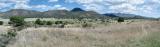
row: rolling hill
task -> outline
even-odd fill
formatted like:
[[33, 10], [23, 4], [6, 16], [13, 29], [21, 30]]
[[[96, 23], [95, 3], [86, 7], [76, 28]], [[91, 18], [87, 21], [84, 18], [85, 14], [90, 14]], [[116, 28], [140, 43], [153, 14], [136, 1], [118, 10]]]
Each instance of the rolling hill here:
[[132, 19], [141, 19], [148, 18], [143, 16], [133, 14], [129, 14], [119, 13], [107, 13], [102, 15], [113, 17], [120, 17]]
[[71, 19], [70, 18], [74, 19], [81, 18], [89, 18], [94, 19], [92, 18], [96, 19], [99, 18], [100, 19], [104, 19], [117, 18], [122, 17], [128, 19], [151, 19], [148, 17], [144, 17], [139, 15], [131, 14], [117, 13], [112, 13], [100, 14], [96, 12], [92, 11], [86, 11], [80, 8], [75, 8], [70, 11], [66, 10], [50, 10], [43, 12], [36, 11], [32, 10], [18, 9], [13, 9], [5, 12], [1, 12], [0, 15], [2, 18], [8, 18], [12, 16], [21, 16], [29, 18], [60, 18], [69, 19], [67, 18]]
[[16, 9], [14, 9], [1, 13], [0, 14], [2, 18], [8, 18], [12, 16], [21, 16], [29, 18], [102, 18], [100, 19], [105, 18], [110, 18], [107, 16], [105, 16], [101, 14], [91, 11], [85, 11], [79, 8], [74, 8], [74, 9], [70, 11], [66, 10], [51, 10], [43, 12], [36, 11], [32, 10]]
[[117, 18], [121, 17], [127, 19], [143, 19], [152, 20], [156, 20], [156, 18], [148, 17], [138, 15], [132, 14], [119, 13], [106, 13], [102, 15], [108, 16], [113, 18]]

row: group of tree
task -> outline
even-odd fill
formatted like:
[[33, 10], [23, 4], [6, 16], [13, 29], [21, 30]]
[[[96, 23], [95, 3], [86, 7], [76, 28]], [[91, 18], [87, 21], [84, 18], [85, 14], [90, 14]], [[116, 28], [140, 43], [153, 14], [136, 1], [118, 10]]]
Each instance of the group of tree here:
[[51, 21], [42, 21], [41, 19], [37, 19], [34, 24], [39, 25], [49, 25], [56, 24], [58, 26], [56, 27], [63, 28], [64, 28], [67, 23], [68, 22], [60, 21], [55, 21], [54, 23]]
[[[14, 17], [10, 17], [10, 21], [9, 24], [13, 25], [15, 27], [26, 25], [24, 24], [26, 23], [24, 19], [26, 19], [24, 17], [20, 16], [12, 16]], [[68, 22], [60, 21], [55, 21], [54, 23], [51, 21], [42, 21], [41, 19], [37, 19], [34, 24], [41, 25], [50, 25], [54, 24], [58, 25], [56, 24], [66, 25], [67, 23]], [[124, 18], [118, 18], [117, 21], [120, 22], [124, 22]], [[82, 26], [84, 27], [89, 26], [91, 25], [87, 24], [87, 22], [86, 21]], [[3, 25], [3, 21], [0, 21], [0, 25]]]
[[52, 25], [53, 24], [52, 21], [43, 21], [39, 19], [38, 18], [35, 22], [35, 24], [40, 25]]

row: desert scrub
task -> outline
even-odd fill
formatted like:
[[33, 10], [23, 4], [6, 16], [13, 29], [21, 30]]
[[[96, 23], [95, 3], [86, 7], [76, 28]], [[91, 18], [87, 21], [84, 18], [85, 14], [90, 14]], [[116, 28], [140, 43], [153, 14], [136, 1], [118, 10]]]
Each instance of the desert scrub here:
[[12, 40], [16, 37], [17, 33], [15, 31], [11, 30], [9, 31], [5, 34], [1, 34], [0, 37], [0, 47], [6, 47], [10, 42]]
[[90, 27], [92, 27], [92, 24], [84, 22], [82, 25], [83, 28]]

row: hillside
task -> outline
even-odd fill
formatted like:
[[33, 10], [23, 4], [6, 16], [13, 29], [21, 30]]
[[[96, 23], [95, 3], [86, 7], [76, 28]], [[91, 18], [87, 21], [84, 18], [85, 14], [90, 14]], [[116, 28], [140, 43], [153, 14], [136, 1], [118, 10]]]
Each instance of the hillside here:
[[64, 10], [51, 10], [43, 12], [40, 12], [32, 10], [17, 9], [14, 9], [1, 13], [0, 14], [2, 18], [8, 18], [12, 16], [21, 16], [31, 18], [102, 18], [100, 19], [105, 18], [110, 18], [107, 16], [105, 16], [95, 12], [91, 11], [85, 11], [79, 8], [74, 8], [74, 9], [70, 11]]
[[122, 17], [128, 19], [153, 19], [155, 18], [146, 17], [138, 15], [132, 14], [119, 13], [107, 13], [103, 14], [103, 15], [111, 17]]
[[138, 15], [132, 14], [116, 13], [110, 13], [100, 14], [96, 12], [92, 11], [86, 11], [80, 8], [73, 8], [73, 9], [69, 11], [67, 10], [50, 10], [43, 12], [36, 11], [32, 10], [18, 9], [13, 9], [5, 12], [1, 12], [0, 15], [2, 18], [8, 18], [12, 16], [21, 16], [29, 18], [62, 18], [69, 19], [67, 18], [71, 19], [70, 18], [74, 19], [81, 18], [85, 18], [98, 19], [96, 18], [103, 19], [116, 18], [121, 17], [129, 19], [149, 19], [151, 18], [142, 16]]
[[41, 15], [41, 12], [30, 10], [18, 9], [13, 9], [2, 13], [0, 13], [3, 18], [7, 18], [11, 16], [23, 16], [28, 17], [32, 16]]

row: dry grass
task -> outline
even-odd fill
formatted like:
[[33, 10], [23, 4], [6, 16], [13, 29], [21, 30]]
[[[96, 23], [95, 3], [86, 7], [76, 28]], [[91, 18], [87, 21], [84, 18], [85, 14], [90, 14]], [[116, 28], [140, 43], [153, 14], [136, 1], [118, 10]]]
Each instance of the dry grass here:
[[[153, 44], [151, 44], [155, 42], [157, 43], [155, 44], [160, 44], [160, 42], [158, 42], [156, 41], [159, 41], [160, 39], [160, 37], [158, 38], [157, 38], [158, 33], [157, 32], [160, 32], [160, 22], [150, 21], [147, 21], [143, 22], [137, 22], [129, 24], [117, 24], [105, 27], [89, 28], [47, 28], [43, 27], [39, 28], [28, 28], [23, 30], [19, 32], [18, 33], [15, 43], [10, 44], [6, 47], [150, 47], [160, 47], [159, 45], [156, 45], [156, 46]], [[153, 41], [148, 41], [152, 38], [155, 38], [156, 36], [156, 39], [159, 39], [152, 42]], [[156, 33], [156, 35], [152, 35], [155, 34]]]
[[7, 33], [8, 30], [12, 28], [11, 26], [0, 26], [0, 34], [4, 34]]

